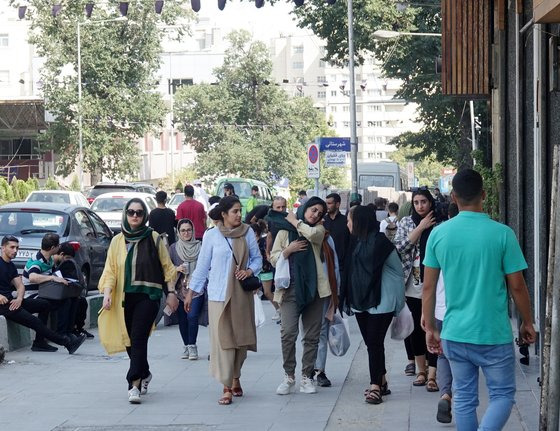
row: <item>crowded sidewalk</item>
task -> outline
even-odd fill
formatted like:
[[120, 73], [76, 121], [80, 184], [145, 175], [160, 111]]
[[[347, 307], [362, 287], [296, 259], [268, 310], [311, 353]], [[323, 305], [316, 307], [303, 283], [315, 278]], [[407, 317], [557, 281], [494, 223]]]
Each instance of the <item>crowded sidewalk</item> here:
[[[128, 364], [128, 357], [122, 353], [111, 357], [106, 355], [97, 338], [87, 341], [75, 355], [68, 355], [63, 351], [52, 353], [38, 353], [25, 349], [7, 353], [6, 362], [0, 366], [1, 385], [0, 390], [0, 429], [8, 431], [77, 430], [288, 430], [389, 430], [454, 429], [453, 424], [445, 425], [435, 422], [438, 393], [428, 393], [424, 387], [412, 387], [412, 378], [404, 375], [403, 370], [406, 360], [403, 342], [386, 339], [388, 381], [392, 394], [385, 397], [381, 405], [365, 404], [363, 393], [368, 384], [367, 357], [354, 317], [350, 318], [351, 346], [345, 357], [328, 356], [326, 371], [334, 386], [328, 388], [318, 388], [317, 394], [301, 394], [297, 391], [287, 396], [276, 395], [275, 390], [283, 376], [280, 343], [280, 326], [270, 320], [274, 310], [266, 300], [263, 304], [267, 318], [265, 325], [257, 330], [258, 353], [249, 353], [241, 378], [245, 394], [244, 398], [236, 398], [231, 406], [218, 406], [216, 395], [221, 386], [208, 375], [208, 329], [201, 328], [198, 342], [200, 358], [197, 362], [180, 359], [183, 348], [177, 326], [167, 327], [159, 326], [150, 339], [149, 358], [154, 379], [141, 405], [128, 404], [124, 377]], [[536, 357], [532, 356], [530, 366], [517, 365], [517, 401], [505, 430], [536, 431], [538, 427], [538, 389], [537, 380], [539, 365]], [[484, 388], [481, 392], [481, 409], [486, 406], [486, 396]], [[298, 353], [302, 345], [298, 342]]]

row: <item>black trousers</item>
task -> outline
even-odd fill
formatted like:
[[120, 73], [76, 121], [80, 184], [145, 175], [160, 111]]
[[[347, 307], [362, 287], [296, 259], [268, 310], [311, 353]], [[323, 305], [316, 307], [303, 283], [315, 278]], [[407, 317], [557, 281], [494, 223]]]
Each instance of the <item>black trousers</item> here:
[[362, 336], [367, 347], [369, 363], [370, 383], [381, 386], [383, 376], [386, 374], [384, 340], [388, 329], [394, 316], [394, 313], [372, 314], [363, 311], [362, 313], [356, 313], [356, 317]]
[[24, 299], [20, 308], [13, 311], [9, 310], [9, 304], [0, 305], [0, 315], [3, 315], [6, 319], [14, 322], [26, 327], [33, 329], [37, 334], [36, 339], [41, 340], [45, 338], [59, 345], [65, 345], [68, 340], [64, 336], [51, 330], [46, 324], [34, 315], [36, 313], [42, 313], [49, 310], [51, 306], [47, 300], [39, 298], [32, 299]]
[[426, 335], [421, 326], [422, 306], [422, 299], [410, 297], [406, 296], [406, 302], [411, 312], [414, 323], [414, 329], [411, 335], [405, 339], [405, 346], [409, 360], [413, 360], [415, 356], [426, 355], [429, 367], [437, 367], [437, 355], [432, 353], [427, 350], [426, 341]]
[[73, 328], [71, 329], [76, 329], [80, 331], [84, 329], [87, 312], [88, 306], [87, 299], [84, 297], [77, 298], [77, 304], [74, 322]]
[[130, 366], [126, 377], [128, 382], [129, 389], [131, 389], [133, 381], [140, 380], [148, 377], [150, 373], [147, 355], [148, 340], [152, 326], [159, 310], [160, 301], [151, 300], [147, 294], [139, 293], [125, 293], [124, 307], [125, 321], [128, 334], [132, 345], [126, 349], [130, 360]]

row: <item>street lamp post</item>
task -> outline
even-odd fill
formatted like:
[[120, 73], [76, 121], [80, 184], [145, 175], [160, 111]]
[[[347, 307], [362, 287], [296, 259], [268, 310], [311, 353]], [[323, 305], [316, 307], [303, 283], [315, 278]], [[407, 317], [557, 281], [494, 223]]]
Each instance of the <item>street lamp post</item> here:
[[357, 156], [358, 148], [356, 118], [356, 103], [354, 65], [354, 44], [353, 11], [353, 4], [352, 0], [348, 0], [347, 4], [348, 6], [347, 12], [348, 22], [348, 38], [349, 60], [349, 86], [350, 108], [350, 128], [351, 134], [350, 138], [351, 150], [351, 177], [352, 183], [351, 192], [351, 200], [356, 199], [358, 194]]
[[81, 57], [81, 26], [85, 25], [119, 21], [127, 21], [127, 17], [122, 17], [93, 21], [89, 21], [77, 22], [77, 57], [78, 101], [78, 145], [79, 149], [78, 168], [80, 186], [80, 190], [83, 191], [83, 126], [82, 103], [82, 80]]

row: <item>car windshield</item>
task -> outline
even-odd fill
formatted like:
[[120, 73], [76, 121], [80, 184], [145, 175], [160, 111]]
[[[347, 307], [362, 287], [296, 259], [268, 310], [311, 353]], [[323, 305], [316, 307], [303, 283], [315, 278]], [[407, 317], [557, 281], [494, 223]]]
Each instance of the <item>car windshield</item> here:
[[359, 187], [364, 189], [368, 187], [395, 187], [394, 181], [394, 177], [391, 175], [379, 175], [360, 175], [359, 180]]
[[0, 212], [0, 234], [5, 235], [9, 234], [16, 235], [27, 235], [38, 234], [42, 235], [51, 232], [62, 236], [68, 215], [57, 213], [51, 213], [47, 211], [37, 211], [5, 210]]
[[126, 204], [131, 198], [123, 197], [107, 197], [105, 198], [98, 198], [92, 203], [91, 210], [97, 212], [122, 212]]
[[184, 194], [175, 194], [170, 200], [168, 204], [168, 205], [173, 206], [177, 205], [177, 206], [185, 200], [185, 198]]
[[103, 185], [105, 186], [94, 187], [90, 192], [90, 197], [95, 197], [100, 196], [100, 195], [105, 193], [122, 192], [129, 192], [134, 191], [134, 187], [130, 186], [125, 186], [117, 185], [113, 186], [109, 185]]
[[[251, 185], [249, 182], [241, 181], [226, 181], [234, 186], [235, 194], [240, 198], [249, 198], [251, 195]], [[218, 190], [218, 196], [223, 196], [224, 194], [223, 187], [225, 183], [221, 183]]]
[[70, 198], [69, 194], [65, 193], [51, 193], [33, 192], [26, 201], [31, 202], [40, 202], [59, 203], [63, 203], [70, 204]]

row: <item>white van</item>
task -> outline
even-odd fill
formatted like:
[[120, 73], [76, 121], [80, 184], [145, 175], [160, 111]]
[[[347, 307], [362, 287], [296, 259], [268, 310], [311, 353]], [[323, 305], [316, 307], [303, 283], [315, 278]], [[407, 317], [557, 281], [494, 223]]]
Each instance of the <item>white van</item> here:
[[365, 190], [369, 187], [383, 187], [394, 188], [395, 191], [408, 191], [408, 179], [405, 171], [401, 169], [398, 163], [391, 161], [373, 161], [371, 162], [364, 162], [358, 163], [358, 173], [357, 177], [358, 181], [358, 189]]

